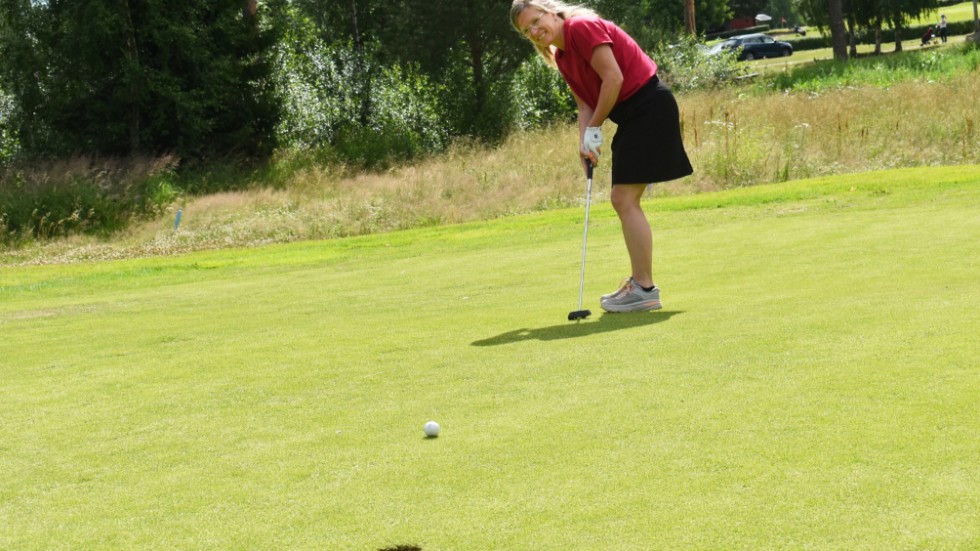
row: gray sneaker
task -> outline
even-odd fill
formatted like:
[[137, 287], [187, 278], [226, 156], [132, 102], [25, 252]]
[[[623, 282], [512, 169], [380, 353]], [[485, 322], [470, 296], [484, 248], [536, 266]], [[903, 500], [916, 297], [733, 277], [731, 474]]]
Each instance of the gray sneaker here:
[[608, 300], [621, 294], [633, 281], [632, 275], [622, 281], [618, 289], [614, 292], [601, 295], [600, 302], [603, 303]]
[[606, 300], [601, 303], [602, 308], [608, 312], [625, 312], [648, 311], [657, 310], [662, 308], [662, 304], [660, 300], [660, 292], [659, 288], [655, 286], [651, 291], [645, 291], [638, 285], [634, 281], [630, 280], [622, 291], [618, 294]]

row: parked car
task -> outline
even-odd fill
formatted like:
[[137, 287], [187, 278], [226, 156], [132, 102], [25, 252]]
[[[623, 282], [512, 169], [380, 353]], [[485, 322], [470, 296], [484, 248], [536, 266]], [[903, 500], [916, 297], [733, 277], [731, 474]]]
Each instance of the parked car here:
[[709, 54], [716, 54], [724, 50], [739, 50], [738, 60], [752, 60], [762, 58], [791, 56], [794, 50], [790, 43], [776, 40], [766, 34], [748, 34], [727, 39], [715, 45], [709, 50]]

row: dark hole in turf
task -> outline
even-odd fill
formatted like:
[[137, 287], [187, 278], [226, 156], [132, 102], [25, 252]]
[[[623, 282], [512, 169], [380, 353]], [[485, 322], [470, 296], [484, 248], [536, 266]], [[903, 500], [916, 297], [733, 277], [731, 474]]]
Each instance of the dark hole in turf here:
[[422, 548], [414, 545], [399, 545], [397, 546], [379, 549], [378, 551], [422, 551]]

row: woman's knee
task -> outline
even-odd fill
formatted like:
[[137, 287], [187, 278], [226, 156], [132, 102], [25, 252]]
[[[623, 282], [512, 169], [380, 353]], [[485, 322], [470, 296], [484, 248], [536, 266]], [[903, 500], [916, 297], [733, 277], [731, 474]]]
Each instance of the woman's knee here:
[[613, 186], [610, 197], [613, 206], [617, 213], [621, 214], [640, 207], [640, 200], [643, 190], [643, 186], [639, 187], [639, 191], [632, 188], [635, 186], [618, 185], [620, 186]]

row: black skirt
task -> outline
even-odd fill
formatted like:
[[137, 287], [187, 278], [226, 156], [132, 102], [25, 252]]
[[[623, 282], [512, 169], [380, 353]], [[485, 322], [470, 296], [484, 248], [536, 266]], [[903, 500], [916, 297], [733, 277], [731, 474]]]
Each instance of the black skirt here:
[[693, 170], [683, 145], [680, 127], [679, 109], [671, 90], [655, 76], [626, 100], [615, 106], [608, 116], [618, 126], [612, 142], [612, 184], [642, 184], [668, 181], [690, 175]]

